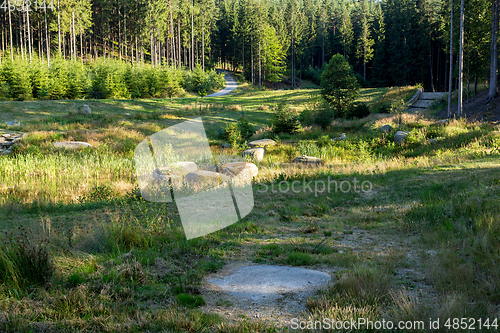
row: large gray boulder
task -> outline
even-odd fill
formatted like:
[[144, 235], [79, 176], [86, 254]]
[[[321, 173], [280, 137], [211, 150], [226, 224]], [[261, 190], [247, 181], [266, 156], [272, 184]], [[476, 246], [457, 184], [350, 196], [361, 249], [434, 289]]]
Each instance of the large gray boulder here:
[[198, 171], [191, 172], [185, 175], [184, 178], [186, 181], [194, 187], [199, 189], [208, 187], [213, 188], [219, 186], [223, 182], [229, 181], [230, 177], [221, 173], [203, 170], [196, 170]]
[[385, 125], [378, 129], [378, 131], [386, 133], [390, 132], [395, 129], [390, 125], [388, 124]]
[[399, 144], [401, 144], [410, 133], [405, 131], [397, 131], [395, 135], [394, 142], [394, 143]]
[[230, 177], [233, 179], [237, 178], [238, 179], [250, 179], [250, 180], [258, 174], [258, 168], [255, 164], [247, 162], [234, 162], [230, 163], [226, 163], [220, 167], [221, 173]]
[[319, 158], [305, 155], [301, 155], [292, 160], [293, 164], [294, 163], [313, 164], [318, 165], [323, 163], [323, 160]]
[[254, 147], [262, 147], [274, 145], [277, 143], [274, 140], [270, 139], [261, 139], [259, 140], [252, 141], [246, 144], [248, 145], [248, 146], [253, 148]]
[[242, 152], [242, 156], [250, 156], [254, 159], [259, 162], [262, 161], [266, 152], [266, 148], [264, 147], [259, 147], [255, 148], [251, 148], [246, 150]]

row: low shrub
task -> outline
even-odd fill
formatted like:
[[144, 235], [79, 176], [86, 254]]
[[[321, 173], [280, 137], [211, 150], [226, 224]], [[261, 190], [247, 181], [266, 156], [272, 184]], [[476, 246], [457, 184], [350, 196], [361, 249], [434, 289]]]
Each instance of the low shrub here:
[[282, 133], [290, 134], [294, 134], [300, 131], [301, 127], [298, 116], [290, 110], [289, 106], [285, 102], [281, 102], [276, 108], [272, 119], [272, 123], [273, 132], [277, 134]]
[[37, 240], [30, 231], [20, 227], [18, 235], [9, 234], [4, 244], [0, 248], [0, 281], [9, 284], [15, 288], [25, 288], [33, 286], [42, 285], [50, 280], [54, 272], [54, 266], [49, 252], [43, 240]]
[[192, 296], [188, 294], [187, 294], [182, 293], [177, 295], [177, 299], [179, 304], [186, 307], [191, 308], [199, 307], [204, 305], [205, 301], [202, 296], [198, 295]]
[[224, 129], [223, 134], [223, 138], [234, 147], [242, 144], [251, 137], [254, 133], [250, 124], [248, 120], [244, 117], [240, 117], [240, 119], [235, 123], [228, 123]]
[[348, 111], [347, 116], [347, 118], [362, 118], [366, 117], [370, 115], [370, 110], [368, 106], [364, 103], [359, 103], [354, 105], [352, 109]]

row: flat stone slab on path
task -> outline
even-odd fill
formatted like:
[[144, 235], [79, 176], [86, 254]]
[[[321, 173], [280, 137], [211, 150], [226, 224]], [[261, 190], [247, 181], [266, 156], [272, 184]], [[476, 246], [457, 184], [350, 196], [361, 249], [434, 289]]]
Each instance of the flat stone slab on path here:
[[67, 142], [56, 142], [53, 144], [55, 148], [75, 149], [82, 148], [92, 147], [92, 145], [88, 143], [84, 142], [76, 141], [69, 141]]
[[230, 275], [209, 279], [208, 281], [218, 287], [234, 296], [256, 301], [264, 298], [268, 300], [278, 298], [284, 294], [316, 291], [320, 287], [325, 285], [332, 279], [328, 273], [319, 271], [293, 267], [259, 265], [257, 266], [248, 266], [239, 268], [229, 274]]

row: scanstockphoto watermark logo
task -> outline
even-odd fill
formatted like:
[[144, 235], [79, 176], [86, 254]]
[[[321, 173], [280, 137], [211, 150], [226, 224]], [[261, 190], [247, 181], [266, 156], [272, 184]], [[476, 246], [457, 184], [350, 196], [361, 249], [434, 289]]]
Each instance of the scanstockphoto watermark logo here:
[[329, 175], [327, 179], [313, 180], [307, 180], [305, 175], [301, 180], [296, 179], [292, 181], [285, 180], [278, 182], [274, 182], [270, 184], [263, 184], [261, 188], [257, 189], [257, 192], [263, 193], [300, 194], [314, 194], [315, 197], [322, 195], [333, 193], [341, 193], [345, 194], [350, 193], [367, 193], [373, 191], [373, 184], [367, 180], [361, 181], [354, 177], [352, 179], [342, 180], [336, 179]]
[[192, 239], [217, 231], [237, 222], [252, 211], [254, 204], [253, 192], [251, 180], [256, 174], [256, 167], [234, 156], [218, 155], [212, 155], [201, 118], [195, 118], [167, 128], [160, 131], [143, 140], [136, 148], [134, 155], [136, 172], [142, 197], [147, 201], [158, 202], [171, 202], [175, 200], [187, 240]]

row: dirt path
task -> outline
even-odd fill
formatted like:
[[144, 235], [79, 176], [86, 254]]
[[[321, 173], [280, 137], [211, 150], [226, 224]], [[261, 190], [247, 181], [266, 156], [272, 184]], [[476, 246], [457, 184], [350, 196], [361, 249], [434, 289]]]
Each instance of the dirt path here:
[[225, 75], [226, 87], [223, 89], [210, 95], [206, 96], [207, 97], [216, 97], [225, 96], [229, 94], [238, 87], [237, 81], [233, 78], [229, 72], [224, 70]]
[[[348, 253], [356, 255], [363, 261], [375, 260], [380, 257], [394, 263], [393, 280], [393, 291], [405, 290], [410, 296], [431, 307], [435, 308], [437, 303], [437, 292], [426, 279], [425, 262], [425, 257], [435, 255], [436, 251], [425, 251], [418, 246], [419, 242], [417, 236], [401, 237], [399, 233], [391, 232], [387, 233], [379, 229], [366, 230], [354, 226], [347, 233], [339, 232], [333, 237], [335, 246], [339, 254]], [[250, 301], [230, 294], [216, 287], [208, 279], [224, 276], [241, 267], [257, 265], [256, 263], [240, 258], [235, 258], [227, 261], [223, 269], [204, 278], [201, 292], [207, 304], [201, 308], [202, 312], [219, 314], [232, 322], [243, 320], [263, 321], [282, 328], [290, 326], [292, 318], [307, 317], [306, 301], [309, 297], [314, 296], [317, 292], [299, 293], [285, 293], [276, 298], [264, 299]], [[325, 265], [303, 266], [302, 268], [313, 269], [329, 273], [332, 277], [331, 283], [335, 282], [335, 272], [344, 271], [350, 271], [344, 267]], [[281, 234], [285, 239], [293, 235]]]

